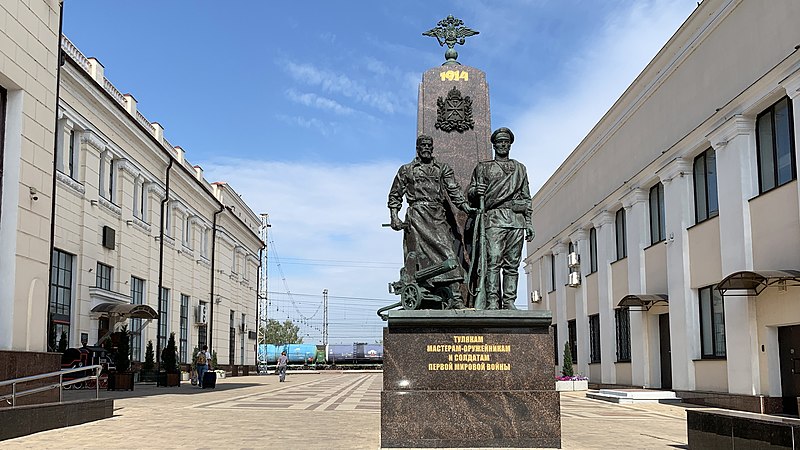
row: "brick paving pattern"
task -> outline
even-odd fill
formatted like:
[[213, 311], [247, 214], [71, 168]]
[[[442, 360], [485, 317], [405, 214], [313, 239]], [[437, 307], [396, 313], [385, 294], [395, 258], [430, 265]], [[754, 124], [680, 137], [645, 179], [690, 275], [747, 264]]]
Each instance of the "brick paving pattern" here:
[[[115, 397], [115, 416], [110, 419], [72, 427], [44, 432], [0, 443], [2, 449], [78, 448], [97, 449], [115, 448], [124, 449], [186, 448], [195, 449], [253, 449], [278, 446], [283, 449], [379, 449], [381, 375], [376, 373], [289, 373], [286, 383], [279, 383], [276, 376], [256, 376], [220, 379], [215, 390], [201, 390], [186, 383], [179, 388], [161, 388], [139, 384], [134, 392], [109, 392], [101, 391], [101, 395]], [[686, 448], [685, 407], [680, 405], [619, 405], [585, 398], [581, 391], [561, 394], [563, 448], [585, 449], [596, 448]], [[93, 392], [65, 392], [65, 400], [93, 396]]]

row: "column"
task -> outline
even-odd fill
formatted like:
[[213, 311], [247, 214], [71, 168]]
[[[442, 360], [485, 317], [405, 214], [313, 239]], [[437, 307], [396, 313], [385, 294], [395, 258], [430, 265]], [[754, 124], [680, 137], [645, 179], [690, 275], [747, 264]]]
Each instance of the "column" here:
[[[649, 244], [649, 226], [648, 193], [640, 188], [634, 188], [623, 200], [623, 206], [626, 211], [626, 216], [628, 252], [628, 294], [645, 294], [644, 288], [645, 284], [644, 250]], [[633, 386], [650, 386], [649, 368], [650, 364], [650, 357], [648, 349], [647, 311], [630, 310], [631, 359], [632, 381]], [[617, 302], [621, 299], [613, 299]]]
[[691, 161], [681, 158], [677, 158], [661, 169], [658, 175], [664, 185], [665, 207], [665, 223], [667, 240], [667, 282], [669, 299], [671, 360], [673, 388], [677, 390], [695, 390], [695, 375], [693, 359], [700, 357], [699, 311], [697, 305], [696, 295], [690, 287], [688, 227], [694, 225], [692, 169]]
[[[723, 277], [742, 270], [753, 270], [751, 226], [749, 204], [749, 199], [757, 194], [757, 172], [754, 118], [738, 115], [731, 118], [711, 133], [708, 137], [716, 153], [722, 272]], [[724, 298], [728, 380], [729, 393], [754, 395], [760, 392], [760, 380], [758, 356], [760, 352], [758, 340], [755, 297], [743, 297], [732, 296]]]
[[[558, 346], [557, 350], [559, 355], [560, 366], [563, 366], [564, 358], [563, 352], [565, 343], [568, 342], [569, 337], [566, 313], [566, 286], [567, 274], [566, 257], [567, 247], [564, 243], [559, 241], [551, 250], [555, 258], [555, 284], [553, 287], [555, 291], [555, 305], [550, 305], [551, 309], [555, 307], [557, 319], [558, 335]], [[554, 270], [551, 266], [550, 270]]]
[[[783, 85], [786, 90], [787, 94], [791, 101], [793, 114], [793, 123], [795, 151], [797, 156], [797, 152], [800, 151], [800, 69], [784, 81]], [[800, 158], [795, 157], [796, 169], [796, 173], [800, 174]], [[798, 190], [800, 191], [800, 183], [797, 183]], [[800, 194], [799, 192], [798, 198], [800, 198]]]
[[575, 304], [578, 347], [578, 364], [576, 368], [576, 373], [580, 373], [588, 376], [589, 371], [590, 349], [590, 341], [586, 297], [586, 291], [583, 281], [588, 274], [590, 269], [589, 257], [588, 233], [585, 229], [581, 228], [570, 235], [570, 239], [573, 243], [580, 260], [580, 266], [581, 284], [576, 288], [575, 297], [576, 306]]
[[591, 220], [597, 231], [597, 258], [598, 268], [597, 272], [601, 343], [601, 382], [612, 384], [616, 382], [616, 334], [612, 288], [612, 277], [610, 264], [615, 258], [615, 238], [614, 215], [608, 211], [603, 211]]

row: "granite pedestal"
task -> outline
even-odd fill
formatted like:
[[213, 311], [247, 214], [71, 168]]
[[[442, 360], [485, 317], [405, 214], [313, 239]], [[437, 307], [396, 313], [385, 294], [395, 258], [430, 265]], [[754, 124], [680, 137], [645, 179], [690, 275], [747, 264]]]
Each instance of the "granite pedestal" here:
[[381, 444], [383, 448], [410, 447], [560, 447], [561, 437], [559, 395], [555, 390], [552, 361], [553, 343], [550, 333], [551, 315], [549, 311], [400, 311], [389, 312], [388, 326], [384, 331], [383, 390], [381, 400]]

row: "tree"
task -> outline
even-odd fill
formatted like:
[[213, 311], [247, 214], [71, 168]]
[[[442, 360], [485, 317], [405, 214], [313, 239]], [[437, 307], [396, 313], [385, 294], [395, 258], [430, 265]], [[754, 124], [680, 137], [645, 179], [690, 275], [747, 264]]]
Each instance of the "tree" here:
[[569, 342], [566, 342], [564, 349], [564, 360], [562, 368], [562, 375], [570, 377], [574, 376], [573, 365], [573, 360], [570, 347]]
[[116, 370], [121, 373], [126, 373], [130, 367], [130, 336], [126, 325], [122, 325], [121, 331], [115, 333], [117, 336], [118, 345], [115, 355], [115, 362]]
[[273, 319], [269, 319], [266, 328], [262, 328], [261, 331], [265, 338], [265, 343], [278, 344], [303, 344], [303, 338], [298, 336], [299, 330], [299, 326], [295, 325], [292, 321], [287, 319], [285, 322], [281, 323], [278, 321]]
[[152, 340], [148, 340], [146, 347], [145, 360], [142, 366], [142, 370], [146, 372], [150, 372], [154, 370], [155, 366], [155, 358]]
[[177, 349], [175, 339], [175, 333], [171, 331], [166, 348], [163, 351], [161, 357], [162, 369], [168, 373], [180, 373], [177, 361]]
[[68, 338], [67, 333], [66, 331], [62, 331], [59, 342], [58, 343], [58, 352], [63, 353], [67, 350], [68, 344]]

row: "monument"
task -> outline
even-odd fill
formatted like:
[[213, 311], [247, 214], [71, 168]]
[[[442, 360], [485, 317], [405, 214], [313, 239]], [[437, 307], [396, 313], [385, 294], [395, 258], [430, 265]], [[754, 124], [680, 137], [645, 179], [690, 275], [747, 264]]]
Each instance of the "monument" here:
[[[479, 33], [464, 26], [463, 21], [449, 16], [423, 35], [435, 37], [441, 46], [448, 45], [443, 66], [425, 72], [420, 89], [416, 158], [399, 169], [389, 193], [390, 227], [404, 233], [404, 264], [399, 281], [390, 283], [390, 291], [400, 295], [400, 301], [377, 311], [389, 323], [384, 332], [384, 370], [381, 403], [381, 447], [560, 447], [561, 439], [559, 396], [555, 389], [550, 311], [519, 311], [514, 307], [523, 239], [532, 240], [531, 200], [525, 166], [508, 157], [515, 135], [505, 127], [490, 134], [488, 91], [484, 72], [458, 64], [454, 46]], [[398, 215], [404, 200], [409, 205], [403, 222]]]

